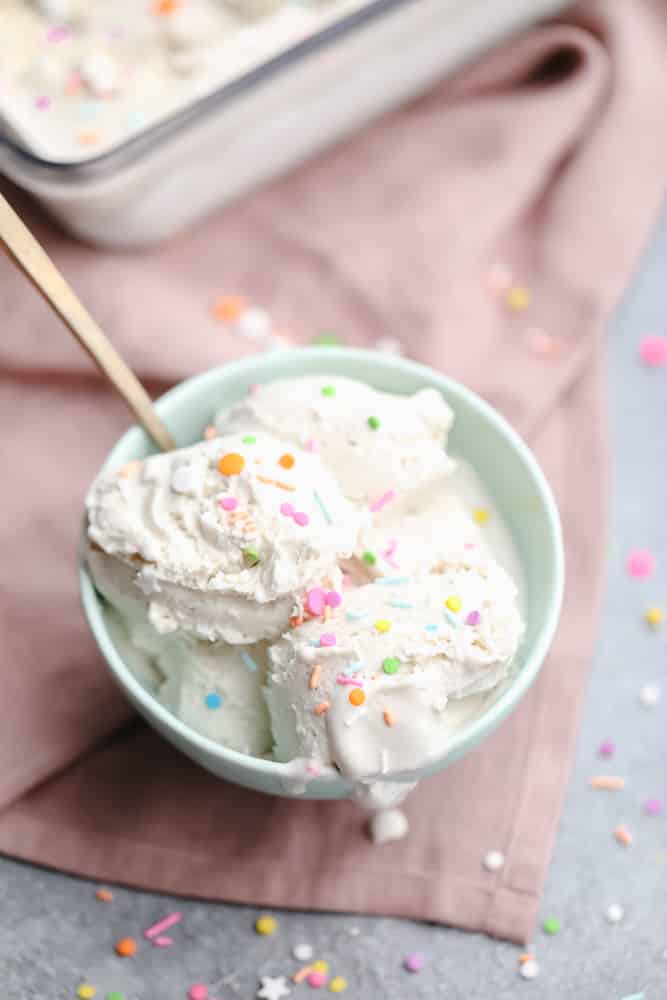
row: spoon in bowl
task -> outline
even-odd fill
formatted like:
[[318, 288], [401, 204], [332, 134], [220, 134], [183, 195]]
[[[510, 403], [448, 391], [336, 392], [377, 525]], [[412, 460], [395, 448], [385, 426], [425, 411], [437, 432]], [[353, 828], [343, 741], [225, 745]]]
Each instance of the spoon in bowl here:
[[26, 276], [121, 396], [144, 429], [160, 449], [167, 451], [176, 447], [175, 442], [158, 415], [146, 390], [113, 346], [70, 287], [44, 250], [4, 197], [0, 194], [0, 243], [15, 264]]

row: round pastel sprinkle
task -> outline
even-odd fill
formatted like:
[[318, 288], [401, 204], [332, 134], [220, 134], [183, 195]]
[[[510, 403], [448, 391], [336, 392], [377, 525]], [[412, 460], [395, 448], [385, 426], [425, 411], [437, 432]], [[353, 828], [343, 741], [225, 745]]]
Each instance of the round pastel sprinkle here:
[[326, 385], [321, 388], [321, 392], [322, 396], [330, 398], [336, 395], [336, 390], [334, 386], [330, 385]]
[[231, 511], [235, 510], [238, 506], [238, 500], [233, 497], [226, 497], [220, 501], [220, 506], [226, 511]]
[[298, 961], [303, 962], [309, 961], [312, 957], [313, 953], [313, 949], [311, 945], [307, 943], [299, 943], [293, 947], [292, 952], [293, 957]]
[[521, 964], [519, 970], [519, 975], [526, 980], [533, 980], [539, 975], [540, 969], [538, 962], [534, 959], [529, 959]]
[[370, 416], [367, 422], [370, 429], [375, 430], [379, 429], [381, 423], [378, 417], [374, 416]]
[[492, 872], [500, 870], [504, 865], [505, 861], [505, 857], [503, 853], [497, 850], [490, 850], [485, 856], [483, 860], [483, 865], [486, 870]]
[[296, 512], [293, 517], [294, 522], [300, 526], [307, 526], [309, 523], [309, 518], [307, 514], [303, 512]]
[[246, 307], [246, 302], [244, 298], [238, 295], [224, 295], [217, 298], [214, 303], [212, 312], [215, 319], [220, 322], [231, 323], [237, 321]]
[[611, 739], [606, 739], [601, 742], [598, 748], [598, 755], [605, 757], [611, 757], [615, 753], [616, 747], [615, 743]]
[[369, 551], [365, 551], [362, 555], [363, 562], [370, 566], [376, 565], [377, 561], [377, 556], [373, 552]]
[[217, 435], [216, 427], [212, 425], [208, 425], [204, 428], [203, 435], [204, 440], [213, 440]]
[[209, 994], [207, 986], [203, 984], [194, 984], [188, 991], [188, 1000], [208, 1000]]
[[387, 633], [391, 628], [391, 622], [387, 620], [383, 619], [377, 619], [374, 624], [376, 630], [381, 633]]
[[467, 616], [465, 620], [467, 625], [476, 626], [480, 623], [481, 617], [479, 610], [475, 610], [470, 612]]
[[490, 511], [485, 508], [478, 508], [473, 510], [472, 515], [475, 522], [480, 525], [485, 524], [489, 520], [490, 516]]
[[389, 675], [397, 673], [400, 666], [400, 661], [398, 657], [392, 656], [384, 659], [382, 664], [384, 672]]
[[462, 604], [461, 598], [457, 596], [453, 595], [447, 598], [445, 602], [448, 609], [453, 612], [457, 612], [461, 610]]
[[331, 980], [329, 984], [329, 988], [330, 992], [335, 993], [340, 993], [346, 990], [348, 984], [345, 978], [340, 976], [336, 976]]
[[559, 919], [555, 917], [548, 917], [543, 921], [542, 928], [544, 933], [550, 936], [555, 936], [561, 931], [561, 923]]
[[51, 104], [51, 99], [45, 95], [41, 95], [36, 98], [34, 103], [37, 110], [45, 110], [49, 108]]
[[308, 611], [312, 614], [318, 616], [322, 614], [326, 605], [326, 594], [324, 590], [318, 587], [319, 588], [313, 588], [308, 591], [306, 597], [306, 606]]
[[81, 1000], [91, 1000], [96, 994], [96, 988], [91, 984], [87, 983], [83, 983], [77, 988], [76, 995]]
[[638, 579], [645, 579], [651, 576], [655, 570], [655, 558], [649, 550], [638, 549], [630, 552], [627, 557], [626, 562], [626, 571], [629, 576]]
[[207, 694], [204, 700], [207, 707], [212, 710], [219, 709], [222, 704], [222, 699], [219, 694], [213, 692]]
[[295, 463], [295, 459], [293, 455], [289, 453], [285, 453], [278, 459], [278, 464], [283, 468], [287, 470], [291, 469]]
[[319, 644], [323, 647], [332, 647], [336, 645], [336, 638], [335, 634], [331, 633], [325, 633], [320, 636]]
[[664, 617], [664, 612], [659, 606], [649, 606], [644, 615], [644, 619], [647, 624], [653, 627], [657, 627], [663, 623]]
[[313, 971], [307, 976], [307, 981], [310, 986], [314, 988], [320, 988], [325, 986], [327, 982], [327, 976], [325, 972]]
[[270, 315], [267, 310], [257, 307], [251, 307], [244, 310], [237, 320], [237, 329], [239, 334], [249, 339], [256, 340], [267, 337], [270, 333], [273, 326]]
[[350, 693], [348, 697], [350, 703], [356, 707], [360, 706], [366, 701], [366, 697], [362, 689], [356, 686]]
[[621, 922], [624, 916], [624, 911], [622, 906], [617, 903], [612, 903], [607, 908], [605, 912], [605, 918], [609, 923], [614, 924]]
[[276, 919], [270, 915], [262, 915], [255, 921], [255, 929], [258, 934], [264, 936], [269, 936], [275, 933], [278, 925]]
[[330, 607], [335, 609], [341, 605], [342, 601], [342, 595], [335, 591], [328, 591], [326, 595], [326, 604]]
[[115, 950], [118, 955], [122, 957], [131, 957], [136, 953], [137, 947], [136, 941], [129, 937], [118, 940], [115, 946]]
[[643, 806], [644, 812], [648, 815], [655, 816], [659, 815], [663, 812], [664, 808], [663, 802], [656, 798], [652, 797], [647, 799]]
[[280, 507], [280, 513], [286, 516], [293, 517], [295, 513], [294, 507], [288, 502], [283, 502]]
[[315, 971], [327, 973], [329, 970], [329, 965], [327, 961], [322, 959], [315, 960], [317, 961], [312, 962], [310, 968]]
[[514, 285], [507, 289], [504, 295], [504, 304], [511, 312], [522, 312], [527, 308], [530, 302], [530, 295], [528, 291], [525, 287], [518, 285]]
[[245, 465], [245, 460], [239, 453], [228, 453], [220, 458], [218, 465], [220, 473], [225, 476], [230, 476], [239, 475], [242, 471]]
[[640, 689], [639, 698], [641, 703], [644, 707], [651, 708], [656, 706], [660, 700], [661, 696], [661, 689], [656, 685], [645, 685]]
[[243, 554], [246, 564], [250, 566], [254, 566], [259, 563], [260, 559], [259, 553], [254, 547], [248, 547], [243, 550]]
[[426, 963], [425, 957], [419, 953], [411, 953], [406, 956], [403, 962], [403, 965], [406, 970], [412, 973], [416, 973], [422, 970]]
[[105, 888], [101, 888], [96, 891], [95, 895], [97, 900], [101, 902], [108, 903], [113, 900], [113, 893], [109, 890]]
[[643, 338], [640, 343], [639, 352], [641, 358], [644, 363], [651, 367], [661, 367], [667, 364], [667, 338], [656, 335], [650, 335]]

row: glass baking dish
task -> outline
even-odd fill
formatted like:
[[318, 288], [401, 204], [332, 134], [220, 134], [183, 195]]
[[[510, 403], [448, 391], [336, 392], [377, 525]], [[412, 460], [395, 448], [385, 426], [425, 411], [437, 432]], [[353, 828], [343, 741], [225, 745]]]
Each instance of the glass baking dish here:
[[18, 185], [33, 194], [65, 229], [88, 242], [115, 247], [145, 246], [167, 238], [240, 195], [288, 169], [422, 91], [480, 51], [527, 24], [566, 6], [567, 0], [373, 0], [159, 122], [139, 130], [108, 151], [79, 162], [51, 162], [20, 142], [6, 121], [0, 141], [0, 170]]

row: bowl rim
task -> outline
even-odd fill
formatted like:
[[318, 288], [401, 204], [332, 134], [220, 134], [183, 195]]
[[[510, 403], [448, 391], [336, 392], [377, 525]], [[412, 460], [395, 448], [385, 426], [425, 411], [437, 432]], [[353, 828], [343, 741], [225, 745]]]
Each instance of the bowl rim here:
[[[456, 415], [457, 402], [463, 400], [496, 429], [518, 454], [532, 481], [546, 516], [548, 541], [552, 550], [553, 572], [542, 625], [520, 669], [497, 699], [476, 719], [461, 729], [451, 740], [441, 754], [425, 765], [424, 772], [432, 773], [473, 747], [486, 735], [490, 734], [518, 704], [537, 676], [550, 647], [559, 621], [564, 589], [565, 565], [561, 521], [553, 493], [532, 451], [519, 434], [499, 412], [476, 393], [458, 381], [430, 367], [400, 356], [357, 348], [319, 346], [281, 350], [279, 356], [284, 361], [322, 360], [322, 373], [326, 375], [326, 360], [340, 361], [348, 358], [376, 365], [390, 371], [404, 371], [441, 389]], [[119, 686], [146, 710], [147, 715], [178, 737], [178, 741], [195, 747], [199, 752], [251, 773], [280, 779], [289, 777], [291, 762], [279, 762], [249, 755], [229, 748], [193, 730], [168, 710], [135, 677], [114, 645], [105, 621], [102, 604], [85, 564], [85, 517], [84, 513], [79, 566], [81, 598], [85, 616], [97, 645]], [[254, 381], [249, 375], [272, 355], [254, 354], [195, 375], [176, 384], [155, 401], [157, 412], [168, 420], [168, 411], [192, 391], [206, 391], [222, 377], [238, 381]], [[134, 448], [151, 443], [141, 428], [133, 424], [116, 442], [108, 453], [97, 474], [121, 464], [115, 456], [128, 445], [128, 439], [136, 437]], [[388, 781], [417, 779], [422, 771], [409, 774], [387, 775]], [[342, 775], [336, 774], [332, 781], [348, 785]]]

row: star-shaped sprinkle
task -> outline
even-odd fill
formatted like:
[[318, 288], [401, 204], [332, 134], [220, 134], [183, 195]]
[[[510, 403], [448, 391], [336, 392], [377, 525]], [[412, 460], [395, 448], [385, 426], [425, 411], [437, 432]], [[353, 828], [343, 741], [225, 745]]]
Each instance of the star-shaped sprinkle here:
[[279, 1000], [290, 995], [290, 990], [287, 986], [286, 979], [283, 975], [279, 977], [261, 977], [261, 987], [256, 996], [262, 1000]]

